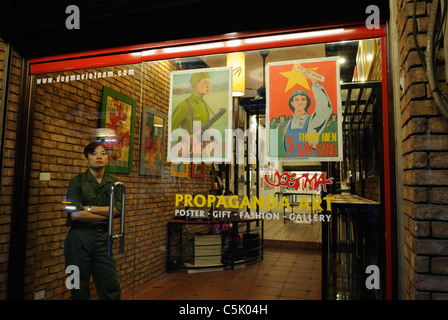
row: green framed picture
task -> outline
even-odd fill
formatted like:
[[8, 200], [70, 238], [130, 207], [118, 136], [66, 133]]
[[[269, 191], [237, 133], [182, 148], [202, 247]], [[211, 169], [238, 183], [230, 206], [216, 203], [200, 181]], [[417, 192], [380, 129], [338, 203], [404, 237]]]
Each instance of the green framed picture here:
[[117, 173], [132, 173], [133, 148], [135, 124], [136, 102], [135, 100], [109, 88], [103, 86], [102, 107], [101, 126], [104, 130], [104, 134], [102, 140], [108, 149], [109, 153], [109, 164], [106, 168], [106, 172]]
[[148, 106], [143, 106], [142, 120], [140, 144], [139, 174], [144, 175], [163, 176], [165, 163], [165, 143], [166, 121], [167, 116], [162, 112]]

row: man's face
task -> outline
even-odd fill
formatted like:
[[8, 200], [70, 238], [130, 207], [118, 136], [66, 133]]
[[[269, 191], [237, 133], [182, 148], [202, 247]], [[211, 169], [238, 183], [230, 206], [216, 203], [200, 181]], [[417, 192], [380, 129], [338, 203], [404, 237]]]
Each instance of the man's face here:
[[295, 112], [304, 112], [305, 109], [307, 104], [307, 100], [305, 96], [303, 95], [298, 95], [294, 97], [291, 103], [293, 108], [294, 108]]
[[93, 153], [89, 154], [87, 158], [86, 159], [90, 168], [95, 169], [100, 169], [105, 167], [108, 163], [108, 155], [104, 147], [102, 146], [97, 146]]
[[210, 80], [209, 78], [205, 78], [200, 80], [195, 84], [198, 94], [199, 93], [203, 95], [204, 95], [208, 94], [210, 86]]

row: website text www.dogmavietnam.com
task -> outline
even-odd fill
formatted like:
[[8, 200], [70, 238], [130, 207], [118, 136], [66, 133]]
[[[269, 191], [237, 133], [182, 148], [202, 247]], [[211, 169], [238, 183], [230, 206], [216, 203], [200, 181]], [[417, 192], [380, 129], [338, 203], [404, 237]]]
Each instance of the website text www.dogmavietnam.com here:
[[102, 71], [82, 72], [70, 75], [59, 75], [52, 77], [45, 77], [36, 79], [37, 85], [42, 84], [47, 84], [65, 82], [65, 83], [75, 81], [90, 80], [95, 79], [116, 77], [133, 76], [134, 74], [134, 69], [123, 69], [125, 70], [111, 71]]

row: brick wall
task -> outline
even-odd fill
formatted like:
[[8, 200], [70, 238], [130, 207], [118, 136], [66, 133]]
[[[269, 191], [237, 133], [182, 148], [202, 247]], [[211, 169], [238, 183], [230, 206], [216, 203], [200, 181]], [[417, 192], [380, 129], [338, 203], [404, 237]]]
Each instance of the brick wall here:
[[[166, 267], [167, 220], [174, 216], [174, 197], [176, 193], [208, 192], [211, 187], [210, 169], [208, 165], [206, 179], [170, 177], [170, 163], [165, 163], [163, 177], [140, 176], [138, 172], [141, 131], [141, 116], [142, 106], [150, 106], [167, 114], [169, 102], [169, 73], [176, 67], [167, 61], [148, 63], [63, 73], [64, 75], [100, 71], [134, 70], [135, 76], [128, 76], [37, 85], [35, 121], [33, 133], [28, 228], [26, 275], [26, 299], [33, 299], [33, 292], [46, 289], [46, 299], [67, 299], [70, 295], [64, 284], [66, 278], [63, 251], [64, 241], [68, 230], [65, 226], [65, 212], [61, 209], [67, 186], [71, 178], [76, 174], [87, 169], [82, 153], [84, 147], [91, 139], [89, 132], [98, 127], [101, 113], [101, 102], [103, 85], [137, 100], [132, 174], [115, 174], [126, 184], [126, 230], [125, 253], [120, 255], [116, 245], [114, 250], [123, 293], [130, 291], [134, 285], [139, 285], [164, 272]], [[45, 182], [39, 180], [39, 172], [51, 172], [51, 181]], [[37, 76], [56, 78], [60, 73]], [[118, 218], [114, 227], [118, 228]]]
[[[427, 80], [413, 40], [413, 1], [397, 0], [400, 72], [402, 85], [401, 92], [401, 111], [403, 158], [404, 241], [405, 271], [404, 298], [409, 299], [448, 299], [448, 161], [448, 121], [441, 117], [432, 97]], [[425, 51], [431, 1], [417, 1], [417, 37], [419, 46]], [[445, 82], [444, 64], [439, 62], [437, 68], [439, 80]], [[442, 85], [443, 92], [448, 93], [446, 85]]]
[[[7, 109], [5, 124], [4, 151], [3, 168], [1, 168], [0, 212], [0, 300], [6, 299], [7, 295], [8, 260], [9, 258], [11, 213], [12, 203], [13, 183], [14, 167], [15, 147], [18, 113], [18, 107], [20, 88], [20, 81], [22, 58], [15, 52], [13, 51], [9, 91]], [[0, 37], [0, 100], [3, 88], [2, 84], [4, 67], [5, 53], [7, 46]]]

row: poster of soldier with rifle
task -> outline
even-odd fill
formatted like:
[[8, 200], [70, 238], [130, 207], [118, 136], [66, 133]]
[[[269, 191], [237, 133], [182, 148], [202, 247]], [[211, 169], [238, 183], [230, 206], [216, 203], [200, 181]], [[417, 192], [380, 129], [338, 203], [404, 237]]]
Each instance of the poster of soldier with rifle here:
[[227, 137], [228, 132], [232, 129], [232, 70], [230, 66], [220, 68], [213, 68], [178, 71], [171, 72], [170, 101], [168, 116], [168, 135], [169, 149], [167, 153], [167, 161], [172, 162], [196, 163], [205, 162], [227, 162], [226, 157], [231, 149], [232, 140]]

